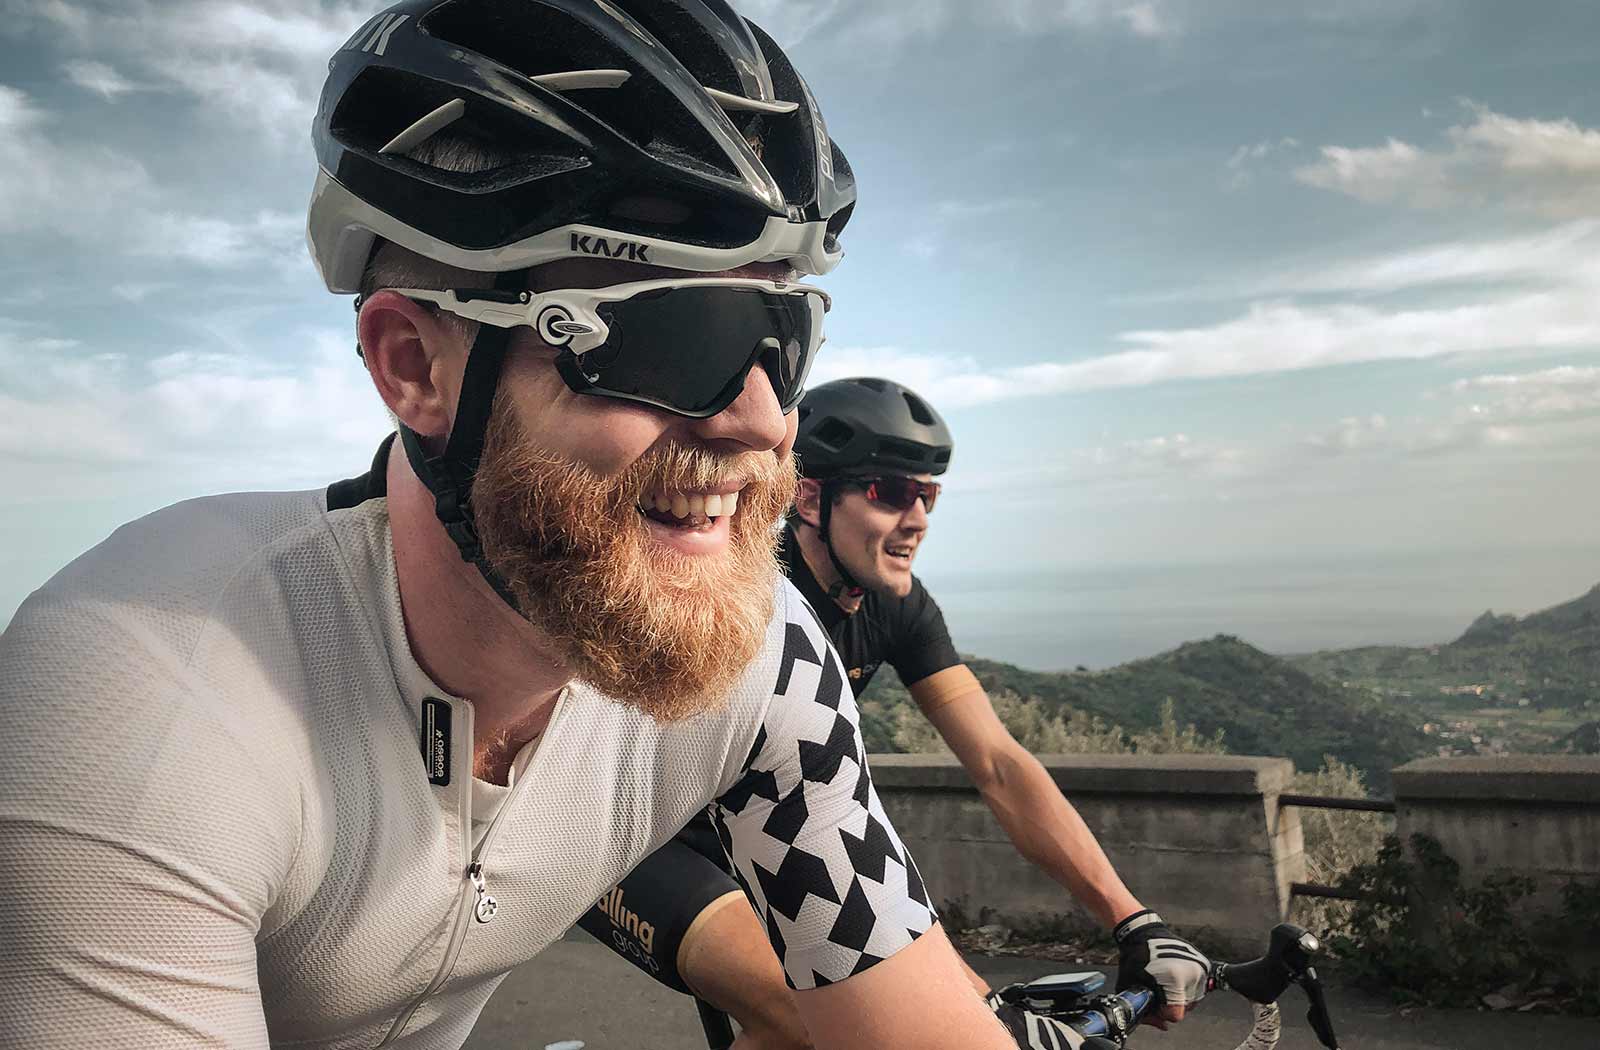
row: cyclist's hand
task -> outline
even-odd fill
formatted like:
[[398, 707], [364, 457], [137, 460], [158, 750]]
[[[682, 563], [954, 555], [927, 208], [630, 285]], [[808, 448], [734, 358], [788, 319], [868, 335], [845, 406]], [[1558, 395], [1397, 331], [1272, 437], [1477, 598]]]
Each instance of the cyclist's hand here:
[[1027, 1011], [1019, 1006], [1002, 1002], [1002, 990], [989, 993], [984, 999], [1022, 1050], [1078, 1050], [1084, 1044], [1084, 1037], [1064, 1023], [1049, 1017]]
[[1148, 1022], [1164, 1030], [1168, 1023], [1182, 1020], [1186, 1009], [1203, 998], [1207, 989], [1210, 961], [1189, 943], [1175, 936], [1153, 911], [1145, 910], [1123, 919], [1115, 929], [1114, 936], [1120, 951], [1117, 991], [1138, 985], [1151, 989], [1155, 994], [1159, 1009], [1146, 1015]]

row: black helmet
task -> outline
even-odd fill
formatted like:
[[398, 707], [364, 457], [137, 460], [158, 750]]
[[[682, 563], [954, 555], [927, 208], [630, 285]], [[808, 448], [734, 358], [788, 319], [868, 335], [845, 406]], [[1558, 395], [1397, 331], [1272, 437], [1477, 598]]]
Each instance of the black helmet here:
[[941, 416], [917, 394], [895, 382], [880, 378], [849, 378], [823, 384], [808, 391], [801, 402], [798, 434], [794, 448], [804, 477], [825, 478], [883, 470], [907, 474], [942, 474], [947, 470], [954, 442]]
[[[313, 132], [320, 169], [309, 212], [307, 240], [329, 290], [355, 293], [377, 237], [443, 263], [478, 272], [518, 271], [559, 258], [596, 254], [709, 273], [760, 261], [787, 261], [807, 274], [831, 271], [843, 253], [837, 240], [856, 199], [855, 180], [806, 85], [774, 40], [719, 0], [408, 0], [370, 20], [332, 57]], [[485, 144], [508, 159], [498, 168], [461, 175], [404, 156], [447, 126], [452, 137]]]

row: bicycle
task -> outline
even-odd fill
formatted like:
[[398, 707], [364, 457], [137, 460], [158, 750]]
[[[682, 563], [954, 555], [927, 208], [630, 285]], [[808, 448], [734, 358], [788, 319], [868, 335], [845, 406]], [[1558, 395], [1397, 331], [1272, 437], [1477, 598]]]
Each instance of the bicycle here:
[[[1207, 991], [1228, 988], [1253, 1003], [1253, 1028], [1235, 1050], [1270, 1050], [1280, 1041], [1281, 1019], [1277, 1002], [1292, 983], [1301, 987], [1310, 1002], [1307, 1019], [1325, 1048], [1339, 1050], [1321, 981], [1311, 962], [1322, 946], [1314, 934], [1285, 922], [1272, 929], [1266, 954], [1246, 963], [1213, 962]], [[1106, 981], [1103, 973], [1091, 972], [1049, 975], [999, 990], [1002, 1001], [1063, 1022], [1086, 1038], [1082, 1050], [1122, 1050], [1145, 1014], [1154, 1004], [1154, 994], [1145, 988], [1131, 988], [1117, 993], [1097, 994]], [[727, 1015], [696, 999], [710, 1050], [727, 1050], [735, 1037]]]

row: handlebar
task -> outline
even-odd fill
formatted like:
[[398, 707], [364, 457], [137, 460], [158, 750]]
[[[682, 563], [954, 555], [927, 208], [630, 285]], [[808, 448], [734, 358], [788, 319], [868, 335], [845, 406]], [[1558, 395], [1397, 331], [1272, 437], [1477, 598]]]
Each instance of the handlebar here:
[[[1339, 1050], [1320, 980], [1311, 962], [1321, 946], [1316, 937], [1299, 927], [1284, 922], [1273, 929], [1266, 954], [1256, 960], [1233, 964], [1218, 962], [1212, 965], [1208, 989], [1228, 988], [1255, 1004], [1252, 1030], [1237, 1050], [1269, 1050], [1279, 1042], [1280, 1020], [1277, 1001], [1292, 983], [1302, 986], [1310, 1003], [1307, 1019], [1325, 1048]], [[1155, 1002], [1154, 993], [1140, 986], [1112, 994], [1089, 995], [1103, 985], [1104, 979], [1099, 973], [1050, 976], [1000, 992], [1004, 1001], [1062, 1021], [1087, 1038], [1085, 1050], [1121, 1050], [1130, 1034]]]

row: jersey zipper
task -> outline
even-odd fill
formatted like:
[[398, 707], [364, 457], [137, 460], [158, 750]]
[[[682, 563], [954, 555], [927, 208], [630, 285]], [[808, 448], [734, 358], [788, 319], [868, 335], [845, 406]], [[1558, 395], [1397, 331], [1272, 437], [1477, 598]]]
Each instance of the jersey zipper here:
[[533, 774], [543, 761], [549, 739], [571, 690], [565, 688], [558, 697], [538, 750], [496, 813], [477, 848], [471, 848], [471, 767], [474, 739], [474, 712], [470, 701], [459, 701], [464, 714], [466, 770], [458, 782], [462, 785], [460, 809], [463, 848], [462, 853], [463, 878], [461, 896], [444, 959], [436, 975], [423, 992], [401, 1016], [379, 1047], [389, 1046], [401, 1034], [422, 1004], [437, 992], [454, 968], [470, 926], [469, 915], [484, 925], [492, 921], [498, 909], [498, 902], [489, 892], [482, 862], [506, 816], [527, 784], [535, 779]]
[[558, 696], [535, 753], [491, 822], [477, 848], [473, 851], [471, 868], [477, 871], [476, 881], [481, 903], [488, 901], [491, 919], [495, 905], [494, 898], [487, 894], [482, 862], [487, 857], [507, 814], [514, 808], [514, 804], [526, 785], [536, 780], [535, 773], [540, 767], [550, 749], [549, 743], [571, 690], [570, 687], [562, 690]]
[[463, 700], [452, 705], [452, 711], [461, 711], [464, 732], [458, 737], [466, 746], [456, 748], [455, 765], [452, 776], [458, 786], [461, 853], [461, 885], [455, 919], [453, 923], [444, 958], [436, 974], [420, 995], [401, 1014], [379, 1046], [380, 1050], [398, 1039], [422, 1004], [437, 992], [453, 968], [465, 938], [475, 894], [467, 891], [473, 884], [471, 870], [477, 866], [472, 860], [471, 837], [472, 762], [474, 751], [474, 713], [471, 703]]

